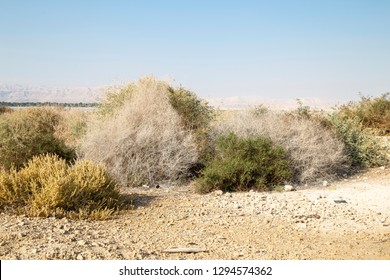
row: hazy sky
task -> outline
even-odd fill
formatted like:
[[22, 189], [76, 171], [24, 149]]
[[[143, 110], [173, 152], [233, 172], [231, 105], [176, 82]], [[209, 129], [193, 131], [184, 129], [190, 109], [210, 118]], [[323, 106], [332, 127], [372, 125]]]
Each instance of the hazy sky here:
[[358, 93], [377, 95], [390, 91], [390, 0], [354, 0], [260, 1], [173, 0], [83, 1], [36, 1], [0, 0], [0, 83], [12, 83], [53, 86], [96, 86], [133, 81], [144, 75], [152, 75], [165, 79], [172, 79], [203, 97], [249, 96], [267, 98], [300, 98], [311, 97], [335, 99], [355, 99]]

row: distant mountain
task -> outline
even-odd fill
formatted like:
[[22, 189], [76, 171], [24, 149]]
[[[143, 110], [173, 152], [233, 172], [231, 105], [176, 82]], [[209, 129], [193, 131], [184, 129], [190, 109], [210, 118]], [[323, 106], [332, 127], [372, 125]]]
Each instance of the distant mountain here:
[[[71, 103], [97, 103], [104, 95], [104, 94], [108, 89], [119, 88], [120, 86], [81, 87], [67, 88], [56, 87], [34, 86], [12, 85], [0, 84], [0, 102], [48, 102]], [[207, 100], [211, 106], [223, 109], [240, 109], [262, 104], [271, 108], [288, 109], [297, 108], [298, 104], [296, 99], [275, 99], [268, 98], [241, 96], [230, 96], [232, 97], [211, 98], [207, 98]], [[340, 103], [333, 100], [318, 98], [301, 98], [302, 104], [318, 108], [329, 108]]]
[[49, 102], [72, 103], [77, 103], [81, 102], [86, 103], [91, 103], [96, 102], [103, 96], [105, 91], [108, 87], [83, 87], [67, 88], [53, 87], [35, 86], [13, 85], [0, 84], [0, 101], [9, 102]]

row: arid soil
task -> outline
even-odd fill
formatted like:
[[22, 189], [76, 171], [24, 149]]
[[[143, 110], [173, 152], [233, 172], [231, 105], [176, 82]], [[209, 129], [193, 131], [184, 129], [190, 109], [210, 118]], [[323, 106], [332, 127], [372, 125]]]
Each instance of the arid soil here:
[[[297, 191], [261, 193], [254, 192], [242, 193], [225, 193], [216, 192], [206, 195], [200, 195], [193, 192], [191, 186], [178, 187], [143, 188], [126, 190], [134, 196], [135, 209], [107, 221], [73, 221], [68, 219], [44, 218], [31, 218], [0, 213], [0, 259], [186, 259], [277, 259], [390, 259], [390, 169], [375, 168], [343, 180], [302, 187], [298, 187]], [[168, 253], [163, 251], [173, 248], [192, 248], [207, 250], [199, 253]]]

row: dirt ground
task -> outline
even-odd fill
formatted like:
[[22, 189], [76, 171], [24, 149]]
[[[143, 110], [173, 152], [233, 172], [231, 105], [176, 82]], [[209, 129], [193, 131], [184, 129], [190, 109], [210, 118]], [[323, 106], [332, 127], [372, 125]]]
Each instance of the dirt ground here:
[[[130, 189], [125, 191], [134, 196], [135, 209], [107, 221], [74, 221], [67, 219], [50, 218], [46, 219], [0, 214], [0, 259], [127, 259], [131, 260], [198, 259], [206, 260], [217, 259], [231, 260], [272, 259], [278, 260], [331, 259], [390, 259], [390, 169], [375, 168], [337, 182], [319, 182], [315, 185], [300, 187], [295, 191], [271, 192], [226, 193], [216, 192], [206, 195], [194, 194], [191, 186]], [[169, 253], [163, 251], [174, 248], [202, 249], [201, 253]]]

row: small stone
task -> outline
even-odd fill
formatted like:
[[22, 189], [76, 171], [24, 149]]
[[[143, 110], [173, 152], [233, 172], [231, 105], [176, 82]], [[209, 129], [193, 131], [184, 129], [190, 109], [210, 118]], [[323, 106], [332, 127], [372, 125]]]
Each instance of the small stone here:
[[213, 195], [217, 196], [221, 196], [223, 193], [223, 191], [221, 190], [217, 190], [213, 192]]
[[284, 188], [285, 191], [295, 191], [295, 188], [291, 185], [285, 185]]
[[307, 227], [307, 224], [305, 223], [299, 223], [297, 224], [299, 228], [304, 229], [308, 228]]
[[235, 204], [233, 207], [236, 209], [240, 209], [243, 207], [239, 204]]
[[82, 246], [86, 244], [86, 241], [82, 240], [80, 240], [76, 243], [81, 246]]
[[35, 254], [38, 252], [38, 248], [37, 250], [36, 248], [32, 250], [32, 253]]
[[324, 180], [326, 181], [323, 181], [322, 185], [325, 187], [329, 186], [329, 185], [328, 181]]
[[22, 222], [18, 223], [18, 226], [24, 226], [25, 224], [25, 222]]
[[18, 237], [23, 238], [21, 237], [25, 237], [28, 235], [26, 233], [22, 232], [18, 234]]
[[381, 166], [380, 168], [381, 170], [385, 170], [385, 166]]
[[76, 258], [78, 260], [84, 260], [84, 257], [80, 254], [78, 254]]

